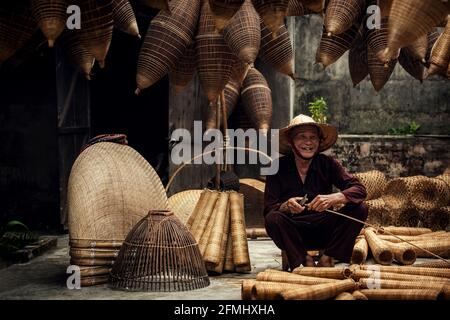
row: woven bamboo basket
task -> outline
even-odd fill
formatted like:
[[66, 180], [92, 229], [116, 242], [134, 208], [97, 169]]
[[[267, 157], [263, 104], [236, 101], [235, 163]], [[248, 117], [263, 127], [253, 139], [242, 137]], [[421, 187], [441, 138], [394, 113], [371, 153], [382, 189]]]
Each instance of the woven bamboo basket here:
[[411, 43], [411, 44], [404, 48], [401, 48], [405, 51], [407, 51], [414, 60], [419, 60], [423, 62], [425, 62], [426, 55], [428, 50], [428, 35], [426, 34], [421, 36]]
[[306, 276], [279, 271], [264, 271], [266, 272], [261, 272], [257, 274], [256, 280], [260, 281], [281, 282], [285, 282], [295, 284], [311, 285], [336, 283], [339, 280], [328, 278], [320, 278], [316, 277]]
[[168, 198], [168, 207], [185, 225], [193, 212], [199, 200], [201, 194], [202, 194], [203, 190], [186, 190], [177, 193]]
[[76, 240], [90, 240], [94, 242], [99, 240], [107, 242], [122, 242], [135, 223], [141, 219], [149, 209], [167, 208], [167, 197], [163, 186], [157, 174], [144, 158], [132, 148], [125, 145], [108, 142], [100, 142], [89, 147], [80, 154], [72, 167], [68, 185], [68, 205], [69, 233], [71, 241]]
[[351, 259], [351, 263], [354, 264], [364, 264], [367, 258], [368, 252], [368, 244], [364, 236], [358, 236], [356, 240], [355, 246], [354, 246]]
[[378, 59], [382, 62], [386, 64], [391, 60], [398, 58], [398, 54], [394, 57], [388, 60], [384, 60], [381, 53], [387, 48], [388, 32], [389, 28], [389, 24], [388, 17], [382, 18], [380, 28], [376, 28], [370, 29], [366, 31], [364, 37], [367, 44], [369, 50], [376, 55]]
[[397, 60], [391, 61], [387, 66], [382, 62], [378, 58], [376, 54], [369, 48], [367, 50], [368, 68], [371, 82], [376, 92], [378, 92], [382, 89], [389, 79], [391, 75], [394, 70]]
[[[426, 268], [422, 268], [410, 266], [376, 266], [381, 272], [396, 273], [407, 274], [411, 275], [424, 276], [428, 276], [446, 278], [450, 278], [450, 270], [446, 269]], [[362, 265], [359, 269], [366, 270], [371, 267]]]
[[416, 260], [416, 253], [415, 249], [412, 245], [405, 243], [393, 243], [391, 244], [390, 245], [391, 251], [393, 252], [395, 260], [399, 263], [405, 265], [412, 265]]
[[[413, 242], [415, 245], [427, 250], [442, 257], [450, 258], [450, 238], [440, 238], [436, 239], [426, 239]], [[416, 250], [417, 257], [434, 257], [429, 253], [414, 247], [415, 252]]]
[[288, 31], [284, 25], [279, 28], [275, 34], [275, 36], [273, 36], [267, 27], [262, 22], [261, 27], [261, 45], [259, 55], [262, 61], [281, 73], [294, 78], [294, 60], [293, 51]]
[[99, 249], [115, 249], [119, 250], [122, 245], [122, 241], [94, 240], [70, 239], [69, 242], [69, 246], [72, 248], [79, 248], [84, 249], [82, 248]]
[[48, 41], [49, 47], [53, 47], [55, 41], [58, 37], [63, 31], [66, 25], [67, 16], [66, 12], [68, 5], [67, 0], [31, 0], [31, 6], [33, 13], [34, 18], [37, 22], [42, 32]]
[[354, 23], [358, 21], [365, 8], [365, 1], [361, 0], [330, 0], [327, 6], [325, 15], [324, 24], [325, 28], [327, 32], [332, 34], [337, 35], [342, 33], [349, 29]]
[[176, 63], [186, 51], [192, 42], [195, 32], [198, 20], [200, 8], [200, 0], [173, 0], [171, 13], [164, 11], [160, 11], [156, 17], [151, 22], [148, 28], [146, 36], [139, 55], [136, 79], [138, 89], [136, 93], [152, 85], [159, 80], [172, 69], [175, 68]]
[[349, 29], [342, 33], [337, 35], [328, 35], [325, 30], [325, 27], [323, 30], [321, 40], [318, 48], [316, 54], [316, 63], [320, 63], [324, 68], [332, 64], [338, 60], [345, 52], [351, 48], [353, 43], [358, 35], [358, 31], [359, 27], [353, 24]]
[[117, 257], [119, 250], [119, 249], [102, 249], [80, 248], [70, 248], [69, 255], [73, 258], [86, 259], [90, 258], [97, 259], [95, 258], [105, 259], [109, 259], [113, 258], [113, 259]]
[[377, 290], [369, 289], [365, 289], [361, 290], [362, 295], [363, 294], [370, 300], [437, 300], [440, 294], [439, 290], [429, 289], [375, 289]]
[[270, 127], [272, 119], [272, 102], [271, 91], [267, 82], [263, 75], [259, 71], [252, 67], [248, 72], [242, 86], [241, 93], [243, 104], [245, 111], [256, 129], [268, 130]]
[[334, 300], [356, 300], [356, 299], [351, 293], [347, 292], [344, 292], [336, 296]]
[[246, 0], [224, 29], [223, 30], [223, 36], [225, 41], [233, 53], [241, 60], [248, 64], [254, 63], [259, 51], [261, 39], [260, 19], [255, 9], [252, 4], [251, 0]]
[[80, 2], [81, 15], [81, 19], [83, 26], [80, 30], [76, 30], [79, 32], [81, 41], [84, 47], [93, 54], [95, 58], [103, 68], [106, 57], [112, 39], [113, 27], [112, 2], [109, 0], [87, 0]]
[[411, 55], [410, 51], [406, 48], [402, 48], [400, 52], [400, 54], [398, 60], [403, 69], [416, 79], [420, 81], [423, 81], [428, 75], [426, 67], [424, 66], [422, 62], [416, 59]]
[[380, 171], [376, 170], [371, 170], [373, 171], [369, 171], [361, 173], [355, 173], [354, 176], [357, 177], [364, 186], [366, 188], [367, 194], [366, 200], [376, 199], [381, 196], [387, 183], [387, 179], [384, 173]]
[[[438, 179], [444, 181], [447, 185], [447, 189], [446, 187], [447, 192], [449, 192], [450, 194], [450, 174], [441, 174], [443, 175], [436, 176], [435, 179]], [[449, 202], [448, 204], [450, 204]], [[450, 199], [449, 200], [450, 202]]]
[[64, 53], [72, 64], [79, 69], [81, 73], [83, 73], [86, 78], [90, 80], [90, 74], [93, 67], [95, 60], [95, 56], [86, 49], [82, 43], [78, 33], [71, 31], [65, 31], [58, 39], [58, 43], [61, 43]]
[[411, 207], [413, 208], [408, 208], [404, 210], [391, 210], [390, 215], [390, 221], [384, 221], [383, 225], [392, 225], [408, 227], [416, 227], [419, 225], [420, 221], [420, 213], [417, 208]]
[[357, 270], [353, 272], [352, 277], [355, 281], [359, 281], [363, 279], [367, 279], [371, 280], [375, 283], [380, 280], [390, 280], [411, 282], [424, 283], [429, 283], [440, 284], [449, 283], [448, 279], [440, 277], [424, 276], [405, 274], [397, 273], [393, 273], [381, 271], [376, 271], [375, 272], [377, 266], [373, 266], [375, 270]]
[[448, 66], [450, 62], [450, 22], [448, 22], [443, 32], [439, 37], [433, 47], [431, 52], [431, 56], [429, 72], [430, 75], [436, 74], [440, 72], [446, 73]]
[[208, 193], [208, 189], [204, 189], [200, 194], [199, 198], [196, 202], [194, 208], [192, 212], [188, 218], [185, 224], [187, 228], [191, 230], [192, 226], [198, 215], [202, 213], [208, 201], [208, 199], [210, 195]]
[[80, 282], [81, 287], [86, 287], [98, 285], [107, 283], [109, 278], [109, 275], [100, 275], [96, 276], [86, 277], [81, 277]]
[[97, 267], [80, 267], [80, 275], [82, 278], [93, 277], [91, 276], [109, 275], [111, 268], [99, 266], [95, 266]]
[[448, 228], [450, 224], [450, 206], [447, 206], [436, 209], [430, 212], [423, 212], [420, 219], [424, 226], [428, 227], [433, 230], [444, 230]]
[[253, 65], [249, 65], [239, 59], [238, 58], [232, 68], [232, 73], [231, 77], [232, 81], [233, 81], [239, 84], [239, 88], [240, 88], [244, 80], [247, 75], [247, 73], [252, 66], [253, 68]]
[[412, 181], [406, 178], [396, 178], [389, 181], [386, 185], [382, 198], [392, 209], [404, 210], [410, 206], [410, 199], [409, 199], [411, 184]]
[[286, 290], [281, 293], [283, 299], [288, 300], [322, 300], [329, 299], [335, 297], [341, 293], [347, 291], [353, 291], [358, 287], [354, 280], [350, 279], [345, 280], [340, 280], [334, 283], [322, 284], [314, 285], [303, 288], [294, 289]]
[[284, 18], [286, 17], [289, 1], [290, 0], [252, 0], [253, 4], [255, 8], [265, 25], [269, 29], [272, 34], [276, 34], [281, 26], [284, 26]]
[[388, 265], [392, 263], [393, 258], [393, 254], [388, 244], [387, 244], [382, 240], [379, 239], [372, 228], [366, 228], [364, 235], [367, 241], [370, 248], [375, 261], [383, 265]]
[[252, 288], [251, 297], [252, 300], [282, 300], [281, 294], [284, 290], [297, 289], [305, 288], [308, 285], [303, 285], [279, 282], [272, 282], [256, 281]]
[[112, 12], [114, 24], [114, 27], [121, 31], [136, 37], [140, 38], [139, 30], [135, 15], [133, 9], [130, 4], [128, 0], [112, 0]]
[[446, 268], [446, 269], [450, 268], [450, 260], [445, 261], [439, 260], [437, 261], [429, 261], [417, 264], [414, 264], [413, 267], [417, 267], [424, 268], [424, 267], [429, 268]]
[[352, 81], [354, 88], [369, 75], [368, 63], [367, 58], [367, 47], [365, 42], [361, 41], [361, 38], [357, 38], [352, 48], [350, 48], [348, 57], [349, 71]]
[[[203, 203], [199, 201], [192, 215], [191, 215], [194, 219], [189, 229], [192, 234], [197, 242], [199, 242], [202, 236], [206, 229], [206, 225], [207, 225], [210, 218], [215, 207], [215, 205], [219, 196], [219, 191], [206, 191], [206, 203], [204, 203], [204, 207], [202, 207]], [[188, 222], [188, 226], [191, 219], [189, 218]]]
[[206, 0], [203, 4], [200, 17], [198, 33], [196, 37], [196, 52], [197, 70], [202, 88], [210, 103], [215, 104], [220, 94], [230, 80], [232, 72], [233, 65], [237, 59], [235, 55], [231, 52], [222, 35], [216, 32], [214, 22], [211, 15], [208, 2]]
[[110, 285], [114, 288], [132, 291], [181, 291], [197, 289], [208, 286], [210, 282], [199, 250], [195, 240], [185, 226], [169, 211], [150, 211], [148, 215], [136, 224], [127, 236], [111, 272], [110, 279]]
[[306, 276], [324, 278], [337, 279], [342, 280], [350, 277], [351, 273], [350, 269], [346, 268], [330, 267], [322, 267], [318, 268], [314, 267], [298, 267], [291, 272], [298, 275]]
[[449, 196], [448, 188], [446, 183], [444, 183], [439, 179], [435, 179], [422, 176], [417, 176], [409, 178], [414, 181], [412, 181], [411, 192], [410, 198], [414, 207], [420, 211], [429, 211], [434, 210], [447, 204]]
[[427, 38], [428, 42], [428, 46], [424, 65], [428, 68], [430, 67], [431, 53], [433, 47], [435, 43], [439, 37], [440, 33], [439, 33], [437, 28], [434, 29], [434, 30], [429, 33], [428, 32]]
[[195, 46], [195, 42], [192, 42], [190, 46], [187, 48], [185, 53], [178, 60], [173, 68], [169, 73], [169, 79], [170, 83], [174, 89], [176, 95], [177, 94], [181, 93], [184, 88], [189, 84], [193, 77], [195, 73], [196, 67]]
[[220, 201], [221, 197], [223, 197], [223, 193], [220, 193], [209, 218], [208, 217], [207, 223], [205, 227], [205, 229], [198, 241], [198, 244], [200, 252], [204, 260], [205, 253], [207, 248], [209, 244], [209, 238], [213, 229], [215, 221], [215, 217], [223, 211], [227, 210], [228, 201]]
[[244, 267], [250, 265], [250, 260], [247, 241], [246, 232], [244, 212], [243, 199], [243, 195], [239, 193], [235, 192], [230, 192], [230, 210], [231, 224], [230, 222], [231, 235], [233, 246], [233, 259], [235, 266], [239, 266]]
[[367, 222], [372, 224], [379, 225], [384, 225], [383, 221], [387, 220], [386, 216], [388, 216], [390, 211], [382, 198], [377, 198], [379, 199], [374, 199], [366, 201], [365, 202], [368, 208], [368, 215]]
[[351, 294], [354, 296], [355, 300], [368, 300], [368, 298], [358, 290], [356, 290]]
[[72, 265], [85, 266], [95, 266], [108, 267], [112, 266], [115, 262], [117, 258], [71, 258], [70, 260], [70, 264]]
[[384, 228], [378, 230], [379, 235], [380, 234], [388, 234], [388, 232], [393, 234], [396, 235], [403, 236], [401, 235], [412, 236], [421, 235], [429, 233], [433, 232], [432, 231], [432, 230], [428, 228], [424, 228], [404, 227], [400, 227], [390, 226], [388, 227], [382, 227]]
[[228, 24], [229, 26], [230, 21], [244, 4], [246, 0], [208, 0], [211, 11], [216, 27], [219, 31], [223, 30]]
[[[229, 235], [231, 234], [230, 229], [231, 218], [230, 215], [230, 205], [228, 205], [226, 212], [225, 221], [223, 225], [222, 236], [220, 241], [220, 245], [219, 262], [216, 264], [212, 264], [206, 263], [207, 270], [213, 273], [218, 274], [223, 274], [226, 258], [226, 253], [228, 245], [228, 241], [232, 241]], [[243, 270], [242, 273], [247, 272]], [[207, 253], [208, 255], [208, 250]], [[233, 264], [234, 266], [234, 261]]]
[[148, 6], [157, 9], [164, 10], [168, 12], [172, 11], [171, 10], [171, 6], [169, 5], [169, 1], [171, 0], [141, 0]]
[[[230, 117], [234, 110], [239, 98], [240, 94], [240, 85], [235, 81], [232, 78], [227, 84], [224, 89], [224, 93], [226, 108], [227, 119]], [[217, 125], [216, 123], [217, 109], [214, 107], [209, 107], [207, 110], [205, 125], [206, 130], [211, 129], [215, 129]]]
[[429, 33], [436, 26], [446, 18], [449, 8], [449, 4], [441, 1], [403, 0], [403, 1], [392, 1], [391, 8], [389, 12], [390, 23], [388, 39], [388, 46], [383, 55], [385, 60], [389, 60], [396, 55], [399, 49], [409, 45], [422, 35]]
[[310, 14], [314, 12], [305, 5], [305, 1], [301, 0], [289, 0], [287, 9], [286, 16], [301, 16]]
[[6, 60], [10, 57], [30, 39], [37, 28], [37, 25], [35, 21], [32, 17], [31, 9], [30, 9], [26, 0], [18, 0], [16, 1], [2, 1], [0, 8], [0, 63]]

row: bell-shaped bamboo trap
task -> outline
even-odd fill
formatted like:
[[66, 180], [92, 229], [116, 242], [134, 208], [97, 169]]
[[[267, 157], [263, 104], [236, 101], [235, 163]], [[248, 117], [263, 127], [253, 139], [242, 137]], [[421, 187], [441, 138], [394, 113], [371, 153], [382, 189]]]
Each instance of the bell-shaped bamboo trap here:
[[400, 55], [398, 59], [399, 63], [403, 68], [403, 69], [407, 72], [413, 77], [422, 82], [428, 75], [427, 70], [422, 61], [418, 60], [412, 55], [410, 50], [407, 48], [402, 48], [400, 52]]
[[[234, 110], [240, 95], [240, 87], [238, 83], [234, 80], [230, 80], [225, 87], [224, 92], [225, 101], [226, 107], [226, 113], [228, 118], [230, 117]], [[209, 107], [207, 110], [206, 122], [205, 126], [206, 130], [211, 129], [216, 129], [216, 115], [217, 117], [216, 111], [217, 111], [215, 107]]]
[[351, 263], [354, 264], [364, 264], [367, 258], [368, 252], [368, 244], [365, 238], [365, 236], [358, 236], [356, 240], [355, 246], [354, 246], [351, 259]]
[[314, 285], [303, 288], [294, 289], [286, 290], [281, 293], [283, 299], [288, 300], [324, 300], [336, 297], [338, 295], [343, 292], [348, 291], [353, 291], [358, 287], [355, 281], [351, 279], [346, 279], [344, 280], [340, 280], [334, 283], [322, 284]]
[[195, 32], [198, 20], [200, 9], [200, 0], [173, 0], [171, 6], [172, 12], [160, 11], [156, 17], [151, 22], [148, 28], [146, 36], [139, 55], [136, 79], [138, 89], [136, 91], [137, 95], [141, 89], [142, 90], [152, 85], [174, 68], [177, 62], [186, 51], [192, 42]]
[[169, 73], [169, 80], [176, 94], [181, 93], [184, 89], [190, 82], [195, 74], [196, 66], [195, 46], [195, 42], [192, 42], [183, 55], [179, 59], [173, 68]]
[[197, 36], [196, 37], [196, 52], [197, 70], [202, 88], [211, 104], [215, 104], [220, 94], [227, 84], [231, 77], [233, 65], [238, 58], [231, 52], [222, 35], [217, 32], [209, 7], [208, 1], [205, 1], [202, 6]]
[[375, 261], [383, 265], [388, 265], [392, 263], [394, 257], [390, 247], [383, 240], [379, 239], [372, 228], [366, 228], [364, 234], [366, 239], [368, 243]]
[[37, 27], [36, 21], [33, 19], [31, 10], [26, 1], [22, 0], [16, 1], [3, 1], [0, 5], [0, 63], [8, 59], [29, 40], [30, 40]]
[[430, 32], [446, 18], [449, 12], [450, 2], [436, 1], [410, 0], [393, 0], [389, 14], [389, 21], [388, 46], [383, 53], [383, 60], [386, 61], [393, 59], [397, 55], [398, 50], [413, 43], [417, 38]]
[[233, 53], [241, 60], [248, 64], [252, 64], [258, 55], [260, 46], [261, 38], [260, 19], [258, 14], [252, 4], [251, 0], [246, 0], [244, 3], [223, 30], [224, 39]]
[[87, 50], [92, 53], [98, 62], [100, 67], [104, 67], [105, 60], [109, 49], [112, 38], [113, 28], [112, 1], [108, 0], [86, 0], [80, 2], [82, 28], [75, 32], [79, 32], [82, 43]]
[[286, 16], [289, 2], [289, 0], [253, 0], [253, 4], [255, 8], [265, 25], [269, 29], [271, 33], [275, 35], [278, 31], [281, 26], [284, 26], [284, 20]]
[[171, 12], [171, 6], [169, 3], [170, 0], [140, 0], [144, 2], [143, 3], [152, 8], [163, 10], [169, 13]]
[[367, 58], [367, 46], [365, 42], [360, 38], [358, 38], [350, 49], [348, 57], [349, 71], [352, 81], [354, 88], [369, 75], [368, 63]]
[[243, 83], [241, 94], [244, 107], [247, 114], [251, 120], [255, 128], [266, 130], [270, 129], [272, 118], [272, 102], [271, 91], [265, 78], [259, 71], [252, 67], [249, 71]]
[[65, 0], [31, 0], [31, 6], [33, 13], [33, 15], [39, 26], [42, 32], [48, 41], [49, 47], [53, 47], [55, 41], [58, 37], [63, 31], [66, 25], [66, 21], [67, 17], [66, 11], [69, 3]]
[[210, 9], [217, 29], [221, 32], [233, 17], [240, 9], [246, 0], [208, 0]]
[[114, 25], [114, 27], [121, 31], [141, 39], [138, 26], [136, 19], [133, 9], [128, 0], [112, 0], [112, 10]]
[[90, 74], [94, 64], [95, 60], [93, 54], [88, 51], [84, 46], [80, 38], [79, 34], [73, 31], [68, 30], [63, 32], [58, 41], [62, 46], [65, 54], [71, 63], [79, 69], [84, 75], [88, 79], [90, 79]]
[[279, 72], [289, 76], [293, 79], [295, 78], [294, 73], [294, 60], [293, 51], [288, 31], [284, 25], [279, 28], [274, 37], [272, 35], [268, 28], [263, 24], [261, 24], [261, 45], [259, 55], [262, 61], [270, 66]]
[[325, 15], [324, 24], [326, 31], [330, 35], [338, 35], [344, 32], [350, 28], [353, 24], [358, 22], [362, 15], [365, 8], [365, 0], [330, 0], [327, 6]]
[[450, 63], [450, 22], [447, 22], [446, 27], [437, 40], [432, 49], [431, 55], [430, 66], [428, 71], [429, 75], [431, 75], [439, 73], [446, 74], [448, 67]]
[[397, 60], [390, 61], [387, 65], [379, 60], [375, 52], [374, 52], [368, 47], [367, 51], [368, 61], [368, 67], [369, 71], [370, 79], [374, 88], [376, 92], [380, 91], [388, 81], [394, 70]]
[[305, 3], [307, 1], [297, 0], [289, 0], [288, 7], [286, 14], [286, 16], [301, 16], [310, 14], [315, 12], [308, 8]]

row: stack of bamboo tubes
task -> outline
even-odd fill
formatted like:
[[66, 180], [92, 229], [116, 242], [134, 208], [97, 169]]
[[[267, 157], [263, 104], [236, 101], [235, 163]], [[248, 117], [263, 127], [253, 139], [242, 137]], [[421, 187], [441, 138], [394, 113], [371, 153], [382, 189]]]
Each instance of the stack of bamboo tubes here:
[[412, 300], [416, 299], [423, 300], [450, 299], [450, 269], [436, 268], [402, 267], [389, 267], [376, 265], [368, 266], [352, 265], [348, 267], [317, 268], [311, 267], [298, 267], [291, 273], [270, 269], [258, 273], [256, 279], [249, 279], [242, 282], [241, 296], [243, 300], [323, 300], [327, 299], [344, 300]]
[[244, 209], [244, 198], [242, 194], [234, 191], [227, 191], [221, 192], [213, 190], [205, 189], [200, 196], [196, 206], [186, 224], [199, 245], [200, 251], [204, 259], [207, 270], [211, 273], [220, 274], [224, 271], [237, 272], [247, 272], [251, 271], [250, 261], [245, 224]]

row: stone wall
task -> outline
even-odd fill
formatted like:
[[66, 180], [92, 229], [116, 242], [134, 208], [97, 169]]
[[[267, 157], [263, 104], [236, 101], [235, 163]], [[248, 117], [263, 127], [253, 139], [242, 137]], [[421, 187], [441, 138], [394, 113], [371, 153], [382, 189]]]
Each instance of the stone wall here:
[[307, 108], [309, 102], [319, 97], [324, 97], [329, 107], [329, 122], [339, 127], [340, 133], [357, 134], [386, 134], [390, 128], [400, 128], [414, 120], [421, 125], [420, 134], [450, 134], [450, 81], [437, 77], [432, 77], [421, 83], [405, 72], [401, 66], [397, 65], [389, 81], [377, 95], [368, 78], [354, 88], [348, 70], [348, 58], [347, 53], [335, 63], [322, 71], [318, 65], [314, 65], [316, 51], [318, 47], [322, 31], [322, 18], [317, 15], [295, 17], [295, 30], [293, 38], [295, 49], [295, 61], [296, 73], [300, 80], [296, 82], [295, 93], [294, 114], [304, 113], [310, 114]]

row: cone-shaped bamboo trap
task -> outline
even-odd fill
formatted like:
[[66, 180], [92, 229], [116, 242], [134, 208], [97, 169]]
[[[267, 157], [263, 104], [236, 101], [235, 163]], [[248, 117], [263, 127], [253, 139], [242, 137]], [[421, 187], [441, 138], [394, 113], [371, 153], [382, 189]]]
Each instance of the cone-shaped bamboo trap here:
[[186, 190], [177, 193], [168, 198], [168, 207], [185, 225], [192, 214], [199, 200], [203, 190]]
[[365, 0], [330, 0], [326, 9], [324, 24], [327, 33], [337, 35], [342, 33], [349, 29], [354, 23], [358, 21], [364, 10], [365, 6]]
[[389, 22], [388, 17], [381, 18], [381, 23], [379, 28], [375, 28], [366, 30], [364, 37], [366, 42], [367, 42], [368, 50], [375, 54], [378, 59], [383, 63], [388, 64], [391, 60], [395, 60], [398, 57], [399, 53], [395, 56], [390, 59], [384, 59], [382, 54], [387, 47], [388, 39]]
[[325, 278], [338, 279], [340, 280], [348, 278], [351, 274], [351, 270], [347, 268], [329, 267], [322, 267], [318, 268], [314, 267], [297, 267], [291, 272], [298, 275], [314, 277]]
[[310, 14], [314, 12], [305, 5], [305, 1], [299, 0], [289, 0], [287, 9], [286, 16], [301, 16]]
[[271, 91], [265, 78], [259, 71], [252, 67], [248, 72], [243, 84], [241, 92], [242, 99], [245, 111], [251, 120], [255, 128], [266, 130], [270, 128], [272, 117], [272, 102]]
[[354, 280], [350, 279], [340, 280], [334, 283], [321, 284], [309, 286], [304, 288], [292, 289], [286, 290], [281, 293], [283, 299], [288, 300], [323, 300], [333, 298], [343, 292], [348, 291], [353, 291], [358, 287]]
[[374, 258], [377, 262], [383, 265], [388, 265], [392, 263], [393, 258], [393, 254], [388, 244], [386, 244], [383, 240], [379, 239], [372, 228], [366, 228], [364, 235], [368, 243]]
[[212, 15], [217, 29], [220, 31], [224, 29], [233, 17], [239, 10], [243, 4], [244, 4], [245, 0], [208, 0]]
[[58, 37], [63, 31], [66, 25], [66, 21], [67, 17], [66, 11], [69, 3], [65, 0], [31, 0], [31, 6], [33, 13], [33, 15], [44, 35], [48, 41], [49, 47], [53, 47], [55, 41]]
[[261, 45], [259, 55], [262, 61], [270, 66], [279, 72], [294, 78], [294, 60], [293, 51], [288, 31], [284, 25], [279, 28], [275, 34], [275, 36], [273, 36], [267, 27], [262, 22], [261, 27]]
[[233, 65], [237, 58], [230, 50], [221, 34], [217, 33], [215, 27], [207, 0], [203, 4], [200, 17], [198, 33], [196, 37], [196, 52], [197, 70], [202, 88], [206, 95], [210, 103], [215, 104], [220, 94], [230, 79]]
[[440, 291], [432, 289], [364, 289], [360, 292], [363, 294], [370, 300], [437, 300], [440, 295]]
[[352, 81], [354, 87], [357, 85], [369, 75], [368, 63], [367, 58], [367, 46], [365, 42], [360, 40], [362, 38], [357, 38], [353, 46], [350, 50], [348, 55], [349, 71]]
[[286, 17], [288, 6], [289, 0], [253, 0], [253, 4], [255, 8], [265, 25], [269, 29], [272, 34], [276, 34], [281, 26], [284, 26], [284, 18]]
[[241, 60], [248, 64], [254, 63], [259, 51], [261, 39], [260, 19], [250, 0], [246, 0], [224, 29], [223, 32], [224, 39], [233, 53]]
[[359, 173], [355, 173], [354, 176], [357, 177], [364, 186], [366, 188], [367, 194], [366, 200], [369, 200], [379, 198], [382, 194], [386, 185], [387, 181], [385, 174], [380, 171], [376, 170], [372, 170], [367, 172]]
[[183, 55], [179, 59], [169, 74], [169, 80], [176, 94], [181, 93], [184, 88], [189, 84], [195, 74], [196, 66], [195, 46], [195, 42], [192, 42]]
[[436, 26], [444, 20], [448, 14], [450, 4], [442, 1], [405, 0], [393, 0], [389, 14], [390, 23], [389, 27], [388, 46], [383, 55], [385, 61], [389, 60], [396, 56], [399, 49], [409, 45], [421, 36], [429, 33]]
[[407, 48], [402, 48], [400, 52], [400, 54], [398, 60], [403, 69], [416, 79], [420, 81], [422, 81], [427, 77], [428, 73], [426, 68], [420, 60], [415, 59]]
[[[238, 83], [231, 79], [225, 87], [224, 92], [227, 118], [229, 118], [233, 112], [239, 98], [240, 94], [240, 87]], [[216, 111], [217, 111], [215, 107], [208, 107], [207, 110], [205, 130], [216, 128]]]
[[425, 65], [428, 69], [430, 67], [431, 53], [432, 50], [435, 43], [439, 37], [440, 34], [437, 30], [437, 28], [433, 28], [435, 29], [429, 33], [428, 32], [427, 39], [428, 43], [427, 52], [425, 58]]
[[325, 27], [323, 30], [321, 40], [318, 48], [316, 54], [316, 63], [319, 63], [326, 67], [337, 61], [346, 51], [350, 49], [353, 43], [358, 36], [358, 32], [359, 26], [354, 25], [341, 34], [337, 35], [328, 35], [325, 30]]
[[429, 72], [430, 75], [436, 74], [440, 72], [445, 74], [449, 65], [450, 61], [450, 22], [448, 22], [443, 32], [439, 37], [434, 45], [432, 49], [431, 56]]
[[152, 85], [159, 80], [173, 68], [192, 42], [195, 32], [198, 20], [200, 8], [200, 0], [173, 0], [171, 13], [164, 11], [160, 11], [156, 17], [150, 22], [144, 42], [139, 55], [136, 79], [138, 90], [137, 88], [136, 93]]
[[377, 58], [376, 54], [368, 47], [368, 67], [369, 71], [370, 79], [374, 88], [376, 92], [380, 91], [388, 81], [395, 67], [397, 60], [391, 61], [387, 66]]
[[18, 0], [16, 1], [3, 1], [0, 5], [0, 62], [4, 61], [10, 57], [30, 39], [37, 28], [37, 25], [35, 21], [32, 17], [31, 10], [27, 4], [27, 1], [23, 0]]
[[416, 60], [419, 60], [423, 62], [425, 61], [426, 56], [428, 48], [428, 36], [429, 35], [425, 34], [416, 39], [416, 40], [409, 45], [403, 48], [401, 48], [408, 52], [411, 57]]
[[354, 264], [364, 264], [367, 258], [368, 252], [368, 244], [364, 236], [358, 236], [356, 240], [355, 246], [354, 246], [351, 259], [351, 263]]
[[141, 0], [148, 6], [157, 9], [164, 10], [170, 13], [171, 9], [171, 7], [169, 3], [170, 0]]
[[150, 211], [148, 215], [136, 224], [126, 238], [111, 272], [110, 281], [111, 287], [131, 291], [181, 291], [190, 290], [207, 287], [210, 283], [201, 255], [195, 240], [185, 226], [169, 211]]
[[98, 61], [100, 66], [103, 67], [106, 56], [112, 39], [113, 27], [112, 2], [109, 0], [85, 0], [80, 2], [81, 17], [82, 25], [81, 29], [75, 32], [79, 32], [82, 43], [85, 48], [94, 55], [95, 59]]
[[130, 4], [128, 0], [112, 0], [112, 12], [114, 24], [114, 27], [121, 31], [136, 37], [140, 38], [139, 30], [138, 26], [133, 9]]
[[88, 51], [84, 46], [80, 38], [79, 34], [73, 31], [64, 31], [62, 35], [58, 38], [58, 43], [61, 43], [63, 50], [69, 61], [83, 73], [86, 78], [90, 80], [90, 74], [94, 64], [95, 60], [93, 54]]

